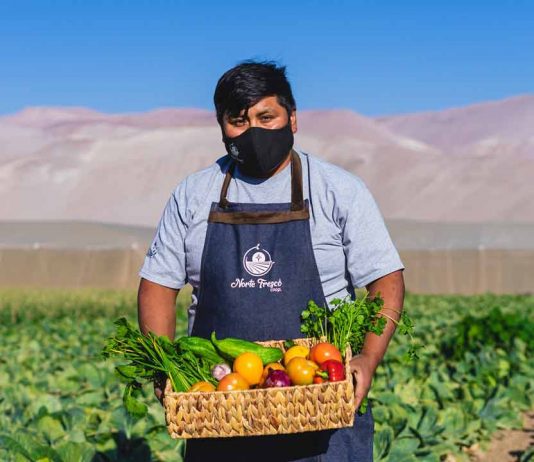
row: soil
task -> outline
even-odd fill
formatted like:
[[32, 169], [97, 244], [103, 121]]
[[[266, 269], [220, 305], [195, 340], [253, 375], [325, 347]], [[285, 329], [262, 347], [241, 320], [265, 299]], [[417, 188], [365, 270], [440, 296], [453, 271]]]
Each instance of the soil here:
[[525, 414], [523, 420], [523, 430], [501, 430], [497, 432], [487, 446], [486, 451], [482, 451], [477, 444], [467, 450], [473, 462], [518, 462], [522, 454], [530, 447], [534, 446], [534, 410]]

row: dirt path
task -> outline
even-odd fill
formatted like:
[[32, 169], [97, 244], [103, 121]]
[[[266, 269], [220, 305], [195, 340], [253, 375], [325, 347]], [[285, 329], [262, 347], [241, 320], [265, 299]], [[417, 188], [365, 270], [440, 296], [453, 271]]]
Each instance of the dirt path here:
[[523, 421], [523, 430], [501, 430], [496, 433], [490, 443], [486, 452], [482, 452], [479, 447], [473, 447], [468, 451], [474, 462], [517, 462], [520, 458], [527, 448], [534, 446], [534, 410], [525, 414]]

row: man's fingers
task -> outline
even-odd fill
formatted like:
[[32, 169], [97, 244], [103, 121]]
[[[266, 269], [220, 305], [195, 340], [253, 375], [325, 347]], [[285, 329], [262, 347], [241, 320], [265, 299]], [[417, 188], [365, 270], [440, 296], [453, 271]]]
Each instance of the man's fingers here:
[[363, 356], [357, 356], [351, 360], [351, 367], [354, 379], [356, 383], [354, 389], [354, 397], [356, 409], [357, 411], [359, 409], [363, 401], [367, 395], [371, 386], [374, 370], [369, 363], [369, 359]]
[[162, 390], [159, 389], [155, 390], [155, 392], [156, 396], [162, 406], [164, 403], [163, 404], [164, 397], [164, 392]]
[[358, 373], [353, 373], [356, 382], [355, 387], [354, 393], [355, 395], [355, 406], [358, 410], [366, 394], [366, 390], [362, 380], [358, 380]]
[[154, 393], [156, 397], [160, 402], [163, 406], [164, 391], [163, 387], [155, 383], [154, 386]]
[[356, 410], [359, 408], [363, 400], [366, 396], [370, 387], [370, 384], [363, 375], [361, 370], [357, 369], [353, 371], [353, 375], [355, 383], [354, 392], [355, 400], [355, 404]]
[[157, 398], [163, 406], [164, 393], [166, 378], [164, 375], [160, 375], [155, 377], [154, 382], [154, 393]]

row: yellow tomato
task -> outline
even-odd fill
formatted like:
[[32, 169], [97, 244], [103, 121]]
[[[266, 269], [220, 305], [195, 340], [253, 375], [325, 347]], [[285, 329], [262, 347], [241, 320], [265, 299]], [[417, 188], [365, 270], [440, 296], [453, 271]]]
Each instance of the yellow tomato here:
[[286, 371], [291, 381], [295, 385], [307, 385], [312, 384], [314, 379], [315, 373], [319, 366], [315, 363], [302, 357], [295, 357], [287, 364]]
[[292, 359], [296, 357], [298, 357], [307, 358], [309, 354], [309, 349], [306, 347], [297, 345], [290, 348], [285, 352], [284, 357], [284, 365], [287, 366]]
[[275, 362], [276, 363], [270, 363], [268, 364], [264, 367], [261, 379], [259, 385], [263, 385], [265, 381], [271, 370], [285, 370], [283, 366], [279, 363]]
[[217, 387], [217, 391], [245, 390], [250, 388], [248, 383], [240, 374], [236, 373], [230, 373], [223, 377], [219, 383]]
[[215, 391], [215, 387], [210, 383], [205, 381], [199, 381], [192, 385], [188, 391], [189, 392], [210, 392]]
[[233, 366], [233, 371], [241, 375], [248, 383], [251, 386], [259, 384], [263, 373], [263, 364], [261, 358], [257, 355], [250, 352], [240, 354], [234, 361]]

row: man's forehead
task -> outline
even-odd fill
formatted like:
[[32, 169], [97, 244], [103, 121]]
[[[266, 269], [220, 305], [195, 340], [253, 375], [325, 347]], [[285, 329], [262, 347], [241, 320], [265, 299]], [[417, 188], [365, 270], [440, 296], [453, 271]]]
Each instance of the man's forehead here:
[[239, 112], [239, 116], [243, 116], [247, 114], [260, 112], [265, 111], [271, 109], [285, 109], [278, 101], [276, 94], [272, 96], [268, 96], [263, 98], [253, 105], [247, 109], [243, 109]]

